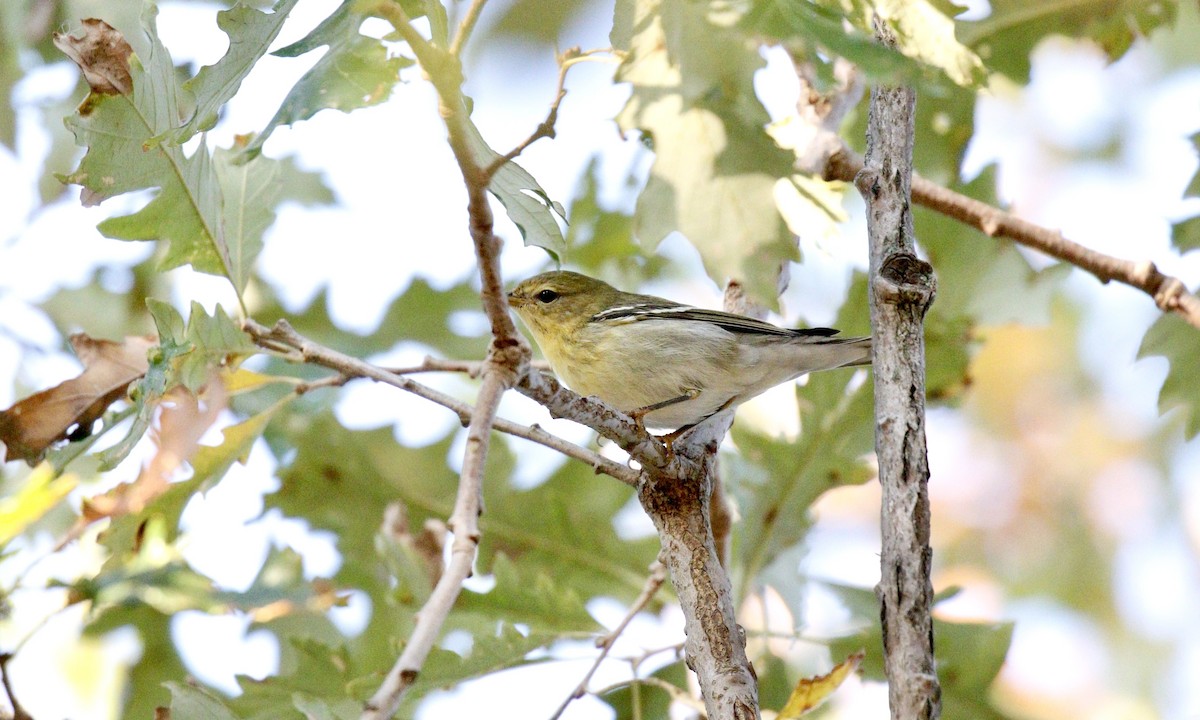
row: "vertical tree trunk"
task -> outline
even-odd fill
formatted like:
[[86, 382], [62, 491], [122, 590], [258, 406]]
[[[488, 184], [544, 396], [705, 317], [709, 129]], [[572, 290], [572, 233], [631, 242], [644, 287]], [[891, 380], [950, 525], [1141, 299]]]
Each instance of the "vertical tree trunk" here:
[[[864, 167], [855, 183], [866, 200], [870, 253], [870, 311], [873, 336], [877, 452], [882, 493], [881, 521], [882, 527], [881, 579], [877, 591], [881, 601], [881, 618], [891, 714], [894, 720], [936, 719], [940, 713], [940, 689], [934, 666], [929, 502], [927, 491], [929, 472], [926, 452], [923, 317], [934, 297], [935, 283], [931, 266], [915, 257], [910, 190], [914, 128], [915, 93], [909, 88], [883, 87], [872, 90]], [[889, 29], [876, 17], [876, 35], [886, 44], [895, 45]]]

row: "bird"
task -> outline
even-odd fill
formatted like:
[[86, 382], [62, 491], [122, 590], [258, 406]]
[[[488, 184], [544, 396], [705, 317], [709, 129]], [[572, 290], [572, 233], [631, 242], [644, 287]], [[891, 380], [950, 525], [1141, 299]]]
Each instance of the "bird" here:
[[690, 306], [659, 297], [625, 292], [595, 278], [573, 271], [544, 272], [519, 283], [507, 295], [508, 302], [534, 339], [557, 377], [577, 393], [598, 398], [652, 428], [677, 429], [675, 435], [724, 409], [734, 407], [775, 386], [814, 371], [868, 365], [872, 361], [870, 337], [837, 338], [838, 330], [830, 328], [787, 329], [752, 317]]

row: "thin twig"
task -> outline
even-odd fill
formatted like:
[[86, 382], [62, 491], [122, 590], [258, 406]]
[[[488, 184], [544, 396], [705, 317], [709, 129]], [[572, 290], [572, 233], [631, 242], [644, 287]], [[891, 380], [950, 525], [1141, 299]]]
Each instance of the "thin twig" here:
[[459, 57], [465, 44], [469, 38], [477, 22], [487, 0], [473, 0], [467, 11], [467, 12], [457, 29], [449, 49], [450, 54]]
[[13, 712], [13, 720], [33, 720], [31, 715], [23, 708], [17, 699], [11, 684], [8, 671], [8, 664], [15, 656], [11, 653], [0, 653], [0, 678], [12, 708]]
[[503, 372], [485, 371], [478, 404], [470, 425], [458, 491], [449, 524], [454, 536], [448, 565], [416, 617], [415, 626], [401, 654], [376, 692], [366, 704], [361, 717], [365, 720], [386, 720], [395, 714], [404, 692], [414, 684], [427, 657], [466, 580], [470, 576], [480, 537], [478, 518], [481, 512], [481, 489], [488, 445], [486, 439], [491, 430], [494, 413], [505, 388]]
[[588, 671], [572, 693], [567, 697], [549, 720], [558, 720], [573, 700], [583, 697], [587, 690], [587, 686], [593, 676], [608, 655], [616, 641], [625, 630], [636, 615], [647, 606], [666, 580], [666, 566], [657, 558], [649, 567], [650, 572], [639, 595], [619, 624], [610, 632], [597, 639], [596, 644], [601, 650]]
[[527, 138], [507, 153], [497, 158], [485, 168], [484, 174], [489, 180], [503, 166], [517, 157], [532, 144], [541, 138], [554, 138], [556, 134], [555, 126], [560, 105], [566, 94], [565, 81], [568, 71], [575, 63], [591, 54], [602, 51], [595, 50], [582, 52], [579, 47], [572, 47], [560, 54], [557, 59], [559, 67], [555, 96], [549, 109], [547, 116]]
[[[308, 362], [337, 371], [339, 375], [298, 385], [294, 392], [303, 393], [322, 387], [340, 386], [352, 378], [365, 378], [384, 383], [431, 401], [454, 412], [462, 424], [467, 425], [475, 411], [469, 404], [422, 384], [401, 376], [393, 370], [379, 367], [353, 357], [342, 354], [305, 338], [285, 322], [268, 328], [250, 319], [243, 322], [243, 328], [258, 345], [288, 346], [298, 362]], [[638, 472], [590, 450], [553, 435], [536, 425], [527, 426], [497, 417], [493, 426], [495, 430], [549, 447], [590, 466], [595, 472], [609, 475], [630, 486], [635, 486], [639, 476]], [[476, 364], [462, 361], [448, 361], [444, 365], [457, 369]]]
[[[1093, 250], [1064, 237], [1061, 232], [1051, 230], [977, 200], [958, 193], [914, 174], [911, 187], [912, 198], [915, 202], [979, 230], [988, 236], [1008, 239], [1073, 265], [1095, 276], [1103, 283], [1115, 280], [1143, 291], [1150, 296], [1162, 312], [1174, 312], [1195, 327], [1200, 328], [1200, 298], [1190, 292], [1180, 279], [1164, 274], [1150, 261], [1136, 262], [1115, 257]], [[862, 159], [846, 147], [829, 158], [824, 171], [825, 179], [853, 181], [863, 166]]]
[[[419, 365], [392, 368], [384, 367], [386, 371], [401, 375], [416, 374], [431, 372], [454, 372], [463, 373], [472, 378], [478, 378], [485, 364], [481, 361], [471, 361], [435, 358], [427, 355]], [[532, 361], [529, 366], [538, 370], [550, 370], [549, 364], [544, 361]]]

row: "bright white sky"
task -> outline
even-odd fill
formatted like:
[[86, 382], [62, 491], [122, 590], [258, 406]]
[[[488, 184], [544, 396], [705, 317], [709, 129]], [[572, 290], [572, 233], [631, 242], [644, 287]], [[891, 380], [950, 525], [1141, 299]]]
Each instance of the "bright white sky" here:
[[[1169, 249], [1167, 221], [1186, 215], [1177, 198], [1197, 161], [1184, 137], [1200, 128], [1200, 73], [1150, 84], [1152, 56], [1139, 50], [1110, 68], [1096, 54], [1048, 42], [1037, 55], [1033, 83], [1026, 92], [1002, 87], [979, 107], [977, 139], [966, 162], [969, 172], [999, 160], [1003, 193], [1021, 213], [1104, 252], [1151, 259], [1195, 288], [1200, 282], [1200, 253], [1177, 259]], [[473, 266], [461, 185], [428, 84], [417, 81], [401, 86], [386, 105], [346, 115], [330, 111], [275, 133], [265, 150], [274, 157], [296, 154], [305, 168], [321, 170], [341, 201], [332, 208], [286, 207], [269, 235], [260, 266], [288, 304], [298, 308], [327, 285], [335, 319], [355, 330], [373, 330], [388, 302], [417, 274], [446, 285], [467, 275]], [[75, 193], [33, 216], [29, 187], [49, 143], [36, 121], [36, 103], [71, 91], [76, 71], [64, 62], [31, 75], [15, 94], [22, 113], [17, 156], [0, 150], [0, 193], [15, 211], [0, 215], [0, 311], [25, 340], [44, 348], [56, 343], [51, 326], [26, 308], [61, 287], [84, 284], [98, 262], [131, 264], [147, 255], [150, 247], [100, 238], [97, 221], [143, 200], [119, 198], [85, 211]], [[195, 566], [230, 587], [248, 586], [271, 541], [303, 549], [308, 574], [329, 575], [340, 562], [330, 537], [313, 537], [301, 524], [272, 517], [256, 522], [262, 493], [274, 487], [268, 453], [259, 447], [246, 466], [188, 509], [186, 555]], [[540, 141], [519, 160], [555, 199], [568, 201], [590, 156], [603, 153], [608, 201], [617, 202], [619, 182], [638, 155], [636, 143], [622, 141], [612, 119], [627, 93], [610, 82], [613, 65], [588, 63], [572, 70], [555, 141]], [[1083, 361], [1135, 427], [1155, 420], [1154, 399], [1165, 368], [1160, 361], [1132, 363], [1141, 334], [1158, 313], [1140, 293], [1115, 285], [1104, 287], [1076, 272], [1068, 286], [1085, 304]], [[1078, 614], [1050, 604], [968, 597], [960, 613], [1019, 620], [1007, 672], [1029, 687], [1103, 684], [1114, 663]], [[1121, 551], [1116, 580], [1127, 621], [1154, 638], [1188, 637], [1200, 648], [1200, 621], [1182, 599], [1200, 596], [1200, 580], [1177, 527], [1143, 539]], [[555, 67], [550, 56], [513, 46], [471, 58], [468, 89], [476, 101], [476, 121], [493, 146], [503, 150], [521, 140], [542, 118], [553, 91]], [[85, 658], [63, 656], [77, 636], [78, 612], [57, 615], [23, 651], [11, 669], [22, 700], [36, 717], [102, 717], [111, 712], [112, 696], [102, 690], [72, 698], [51, 680], [74, 662], [132, 660], [140, 650], [132, 634], [117, 634]], [[232, 693], [235, 673], [263, 676], [273, 670], [279, 652], [265, 632], [243, 637], [247, 620], [190, 613], [180, 616], [172, 627], [194, 674]], [[528, 717], [547, 717], [578, 681], [590, 661], [586, 659], [488, 678], [457, 692], [435, 694], [419, 718], [482, 716], [517, 691]], [[352, 384], [338, 410], [343, 422], [359, 428], [393, 421], [404, 442], [425, 442], [446, 434], [454, 418], [416, 399]], [[810, 575], [869, 586], [878, 580], [876, 528], [824, 522], [814, 531], [802, 569]], [[785, 303], [814, 323], [828, 322], [842, 299], [851, 267], [865, 264], [864, 249], [809, 245]], [[265, 125], [292, 84], [313, 61], [265, 58], [208, 140], [215, 147]], [[212, 5], [164, 2], [159, 22], [161, 37], [176, 59], [212, 63], [225, 51]], [[74, 359], [53, 354], [21, 366], [12, 339], [0, 336], [0, 405], [9, 406], [11, 377], [40, 388], [73, 374]], [[1121, 166], [1086, 166], [1064, 171], [1048, 153], [1048, 144], [1083, 150], [1103, 141], [1115, 123], [1132, 123]], [[935, 482], [942, 469], [952, 475], [965, 429], [956, 413], [938, 410], [929, 419], [933, 493], [954, 491]], [[639, 617], [612, 654], [617, 658], [682, 640], [682, 618], [670, 611], [663, 618]], [[661, 250], [686, 267], [694, 282], [661, 290], [681, 300], [717, 307], [721, 297], [687, 244], [675, 238]], [[1200, 690], [1187, 680], [1200, 676], [1200, 649], [1179, 657], [1168, 707], [1176, 718], [1200, 713]], [[505, 277], [519, 278], [541, 268], [545, 254], [521, 247], [519, 235], [498, 211]], [[177, 300], [233, 305], [224, 281], [179, 269]], [[14, 599], [16, 613], [0, 631], [0, 645], [8, 649], [44, 615], [47, 595]], [[563, 421], [549, 421], [541, 409], [517, 397], [506, 399], [501, 412], [582, 442], [589, 432]], [[278, 47], [299, 38], [337, 6], [337, 0], [306, 0], [297, 7], [278, 40]], [[777, 119], [794, 107], [795, 90], [785, 68], [773, 62], [759, 85], [770, 89], [767, 106]], [[838, 718], [881, 718], [887, 693], [876, 687], [843, 702]], [[1200, 498], [1182, 479], [1200, 476], [1200, 444], [1190, 444], [1173, 471], [1186, 503], [1200, 513]], [[818, 635], [846, 620], [830, 598], [814, 592], [806, 627]], [[577, 22], [563, 43], [604, 48], [609, 16]], [[77, 553], [38, 564], [28, 586], [97, 561]], [[520, 479], [532, 483], [555, 458], [549, 451], [522, 446]], [[607, 718], [606, 706], [585, 697], [567, 717]], [[614, 625], [624, 612], [616, 603], [597, 601], [590, 608], [603, 623]], [[347, 629], [361, 628], [364, 609], [358, 600], [336, 614]], [[624, 678], [628, 666], [613, 661], [592, 682], [597, 687]], [[386, 356], [390, 364], [417, 360], [425, 350], [402, 346]], [[470, 387], [455, 377], [430, 381], [469, 398]], [[622, 531], [643, 532], [646, 524], [631, 510]], [[588, 659], [594, 651], [586, 642], [563, 651]], [[855, 207], [848, 238], [864, 236]], [[45, 554], [52, 541], [44, 537], [29, 556]]]

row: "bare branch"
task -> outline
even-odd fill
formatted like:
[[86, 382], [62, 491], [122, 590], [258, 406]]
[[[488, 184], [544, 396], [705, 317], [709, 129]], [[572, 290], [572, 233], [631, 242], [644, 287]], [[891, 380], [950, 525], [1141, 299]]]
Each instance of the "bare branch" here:
[[18, 701], [11, 685], [8, 670], [8, 663], [13, 659], [14, 655], [10, 653], [0, 653], [0, 681], [2, 681], [3, 687], [13, 711], [12, 720], [33, 720], [32, 716], [25, 710]]
[[464, 46], [472, 32], [487, 0], [473, 0], [462, 21], [459, 25], [453, 38], [449, 50], [450, 54], [460, 58]]
[[[1175, 312], [1196, 328], [1200, 328], [1200, 298], [1188, 291], [1183, 282], [1175, 277], [1162, 274], [1151, 261], [1136, 262], [1107, 255], [1088, 248], [1064, 237], [1061, 232], [1048, 229], [977, 200], [943, 187], [929, 180], [914, 175], [912, 182], [912, 198], [915, 202], [979, 230], [989, 236], [1008, 239], [1073, 265], [1092, 274], [1104, 283], [1114, 280], [1138, 289], [1149, 295], [1163, 312]], [[852, 181], [863, 167], [862, 160], [844, 146], [841, 151], [831, 156], [825, 168], [824, 178]]]
[[539, 124], [532, 134], [510, 151], [502, 156], [495, 159], [484, 171], [485, 176], [490, 179], [503, 166], [517, 157], [527, 148], [539, 139], [546, 138], [554, 138], [556, 134], [555, 127], [560, 105], [566, 94], [565, 81], [569, 69], [577, 62], [595, 53], [604, 51], [592, 50], [583, 53], [579, 47], [571, 47], [557, 57], [559, 70], [555, 95], [545, 120]]
[[[393, 368], [384, 368], [386, 371], [400, 375], [417, 374], [429, 372], [453, 372], [464, 373], [473, 378], [478, 378], [483, 369], [484, 363], [480, 361], [459, 360], [435, 358], [427, 355], [419, 365]], [[549, 364], [544, 361], [532, 361], [529, 366], [538, 370], [550, 370]]]
[[[364, 378], [387, 384], [431, 401], [454, 412], [462, 424], [467, 425], [475, 411], [469, 404], [402, 376], [400, 370], [382, 368], [350, 356], [345, 355], [307, 339], [284, 321], [269, 329], [250, 319], [243, 322], [243, 328], [258, 345], [278, 347], [282, 345], [290, 348], [296, 362], [308, 362], [337, 371], [338, 375], [298, 385], [293, 391], [303, 393], [319, 388], [340, 386], [355, 378]], [[495, 430], [549, 447], [590, 466], [595, 472], [609, 475], [630, 486], [635, 486], [639, 475], [637, 471], [549, 433], [536, 425], [526, 426], [501, 418], [495, 418], [493, 426]], [[428, 359], [423, 370], [452, 370], [468, 372], [482, 363]]]
[[[875, 383], [876, 450], [882, 494], [881, 520], [882, 530], [881, 579], [876, 591], [882, 603], [881, 620], [891, 714], [893, 720], [935, 720], [940, 714], [940, 689], [934, 667], [929, 499], [927, 488], [929, 473], [925, 436], [925, 371], [923, 317], [934, 297], [933, 268], [916, 257], [910, 194], [916, 96], [909, 87], [876, 87], [871, 94], [865, 162], [855, 182], [866, 202], [870, 253], [869, 301], [873, 340], [872, 353]], [[876, 38], [894, 48], [895, 36], [878, 14], [874, 18]]]
[[641, 591], [620, 623], [610, 632], [597, 639], [596, 644], [601, 651], [588, 671], [572, 693], [567, 697], [549, 720], [558, 720], [573, 700], [580, 698], [587, 692], [587, 686], [593, 676], [608, 655], [616, 641], [625, 630], [634, 617], [646, 607], [665, 581], [666, 577], [666, 568], [658, 558], [649, 567], [650, 573]]
[[480, 537], [478, 518], [482, 511], [481, 490], [488, 445], [487, 438], [491, 430], [496, 408], [505, 389], [504, 373], [487, 369], [469, 429], [463, 467], [453, 511], [448, 525], [454, 537], [447, 567], [416, 617], [415, 627], [398, 659], [375, 694], [368, 700], [360, 717], [364, 720], [385, 720], [394, 716], [403, 694], [414, 682], [461, 590], [464, 581], [470, 576]]

